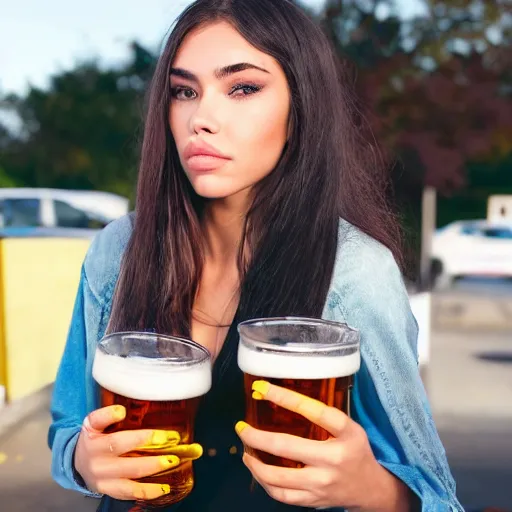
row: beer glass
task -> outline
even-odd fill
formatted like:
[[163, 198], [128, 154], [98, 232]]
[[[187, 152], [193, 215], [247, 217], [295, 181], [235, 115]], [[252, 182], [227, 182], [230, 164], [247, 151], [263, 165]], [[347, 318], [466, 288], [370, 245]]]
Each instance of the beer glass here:
[[[246, 420], [251, 426], [266, 431], [285, 433], [314, 440], [325, 440], [329, 438], [329, 433], [298, 414], [278, 406], [269, 401], [252, 399], [252, 385], [255, 380], [265, 380], [271, 383], [297, 392], [337, 408], [350, 415], [350, 392], [355, 374], [360, 366], [359, 333], [345, 324], [322, 320], [288, 317], [262, 319], [243, 322], [238, 326], [240, 337], [238, 352], [238, 364], [244, 375], [246, 402]], [[266, 464], [294, 468], [303, 467], [302, 463], [275, 456], [255, 449], [252, 453]]]
[[162, 446], [155, 447], [147, 446], [125, 455], [135, 457], [161, 455], [169, 455], [169, 449], [175, 450], [181, 461], [178, 466], [155, 475], [138, 479], [139, 482], [170, 485], [171, 493], [157, 499], [139, 503], [146, 508], [159, 508], [178, 502], [191, 493], [194, 483], [192, 465], [193, 456], [187, 459], [187, 453], [193, 440], [194, 420], [200, 397], [208, 392], [211, 386], [211, 357], [207, 349], [189, 340], [151, 333], [127, 332], [110, 334], [101, 340], [96, 351], [93, 366], [93, 377], [99, 385], [101, 406], [120, 405], [126, 407], [126, 418], [110, 427], [105, 432], [115, 432], [123, 430], [152, 429], [172, 431], [175, 436]]

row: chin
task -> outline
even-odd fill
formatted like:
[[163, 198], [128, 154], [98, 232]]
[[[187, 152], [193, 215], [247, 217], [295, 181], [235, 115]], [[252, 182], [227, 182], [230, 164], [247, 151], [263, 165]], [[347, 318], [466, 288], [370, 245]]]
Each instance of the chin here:
[[218, 200], [227, 198], [231, 196], [232, 194], [213, 191], [206, 191], [196, 190], [197, 195], [205, 199]]
[[206, 199], [223, 199], [237, 194], [243, 187], [239, 187], [233, 186], [232, 179], [230, 184], [225, 182], [229, 180], [220, 180], [216, 177], [212, 176], [201, 176], [191, 180], [191, 184], [197, 195]]

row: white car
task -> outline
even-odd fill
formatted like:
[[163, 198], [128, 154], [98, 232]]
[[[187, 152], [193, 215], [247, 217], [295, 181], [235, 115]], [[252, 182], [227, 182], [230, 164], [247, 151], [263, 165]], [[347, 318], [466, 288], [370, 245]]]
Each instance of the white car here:
[[498, 223], [493, 223], [483, 220], [475, 221], [460, 221], [452, 223], [437, 231], [433, 237], [432, 253], [434, 273], [438, 275], [441, 286], [451, 285], [458, 278], [469, 276], [512, 278], [512, 224]]
[[87, 229], [100, 229], [113, 220], [126, 214], [129, 208], [129, 202], [127, 198], [114, 194], [98, 191], [90, 191], [68, 190], [37, 188], [0, 188], [0, 228], [23, 228], [27, 227]]

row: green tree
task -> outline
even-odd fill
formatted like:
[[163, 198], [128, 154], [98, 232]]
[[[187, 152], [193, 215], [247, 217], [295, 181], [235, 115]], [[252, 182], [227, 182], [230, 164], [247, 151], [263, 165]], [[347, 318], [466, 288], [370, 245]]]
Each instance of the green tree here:
[[15, 187], [16, 183], [11, 177], [7, 175], [6, 171], [1, 167], [0, 168], [0, 188], [3, 187]]
[[104, 70], [94, 61], [84, 63], [71, 70], [53, 77], [47, 90], [31, 88], [25, 97], [12, 95], [4, 99], [3, 107], [15, 112], [22, 121], [22, 131], [0, 147], [0, 161], [17, 182], [31, 186], [106, 190], [132, 197], [143, 108], [143, 97], [157, 57], [134, 42], [131, 47], [132, 54], [128, 63], [121, 68]]

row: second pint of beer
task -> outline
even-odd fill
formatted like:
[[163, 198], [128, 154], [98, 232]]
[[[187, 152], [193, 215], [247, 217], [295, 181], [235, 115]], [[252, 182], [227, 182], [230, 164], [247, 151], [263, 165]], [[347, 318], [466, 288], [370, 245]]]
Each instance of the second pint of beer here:
[[106, 432], [115, 432], [123, 430], [154, 429], [173, 433], [165, 444], [160, 447], [146, 446], [125, 455], [132, 457], [167, 455], [174, 450], [182, 462], [178, 466], [167, 471], [137, 480], [145, 483], [168, 484], [172, 491], [163, 497], [144, 504], [146, 508], [157, 508], [170, 505], [183, 499], [191, 492], [194, 484], [192, 465], [194, 454], [193, 436], [195, 415], [200, 397], [208, 392], [211, 386], [211, 364], [209, 352], [201, 346], [188, 340], [147, 333], [115, 333], [104, 338], [97, 349], [93, 367], [93, 376], [99, 385], [101, 406], [120, 405], [126, 407], [126, 416], [124, 420], [110, 427]]
[[[252, 426], [261, 430], [289, 434], [314, 440], [326, 440], [329, 436], [328, 432], [296, 413], [285, 409], [265, 400], [252, 400], [252, 383], [256, 380], [265, 380], [271, 383], [297, 392], [337, 408], [350, 415], [350, 392], [355, 374], [360, 368], [359, 336], [358, 332], [344, 324], [320, 320], [299, 318], [271, 318], [246, 322], [239, 325], [240, 340], [238, 352], [238, 364], [244, 375], [246, 402], [246, 421]], [[278, 457], [262, 451], [257, 451], [253, 453], [266, 464], [288, 467], [302, 467], [303, 463]]]

